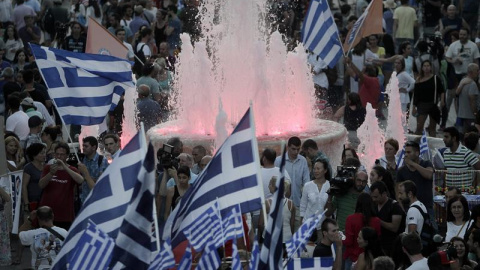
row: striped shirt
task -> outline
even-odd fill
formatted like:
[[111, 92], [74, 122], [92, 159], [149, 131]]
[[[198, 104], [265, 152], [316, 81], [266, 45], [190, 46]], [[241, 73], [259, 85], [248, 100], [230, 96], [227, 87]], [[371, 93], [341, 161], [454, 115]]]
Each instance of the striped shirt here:
[[473, 177], [471, 177], [475, 174], [463, 171], [471, 170], [472, 168], [479, 160], [474, 153], [467, 148], [460, 143], [457, 149], [453, 154], [450, 149], [451, 148], [447, 148], [444, 153], [444, 166], [448, 171], [446, 175], [446, 183], [447, 187], [468, 187], [472, 185]]

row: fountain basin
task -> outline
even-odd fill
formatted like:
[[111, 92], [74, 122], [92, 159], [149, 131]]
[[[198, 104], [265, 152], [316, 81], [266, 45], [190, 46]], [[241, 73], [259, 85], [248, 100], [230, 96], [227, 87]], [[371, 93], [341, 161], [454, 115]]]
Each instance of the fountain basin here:
[[[343, 125], [329, 120], [316, 120], [316, 124], [307, 131], [302, 132], [288, 131], [273, 135], [263, 134], [257, 135], [258, 147], [260, 152], [267, 147], [275, 149], [280, 156], [282, 143], [286, 143], [288, 139], [293, 136], [297, 136], [303, 141], [307, 139], [312, 139], [317, 142], [319, 149], [328, 156], [333, 166], [339, 165], [341, 160], [341, 155], [347, 136], [347, 131]], [[147, 131], [147, 138], [153, 145], [156, 151], [169, 139], [173, 137], [179, 137], [182, 141], [184, 145], [184, 152], [190, 153], [195, 145], [202, 145], [212, 153], [214, 148], [215, 134], [207, 135], [198, 134], [187, 132], [180, 126], [178, 121], [170, 121], [155, 126]]]

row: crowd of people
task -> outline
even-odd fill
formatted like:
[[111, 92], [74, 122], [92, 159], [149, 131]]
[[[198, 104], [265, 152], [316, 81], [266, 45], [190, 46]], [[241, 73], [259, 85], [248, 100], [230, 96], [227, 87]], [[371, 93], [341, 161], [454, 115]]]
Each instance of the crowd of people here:
[[[350, 185], [339, 189], [334, 182], [340, 176], [333, 171], [328, 157], [318, 149], [316, 142], [292, 137], [288, 142], [286, 169], [283, 241], [288, 241], [306, 219], [318, 211], [326, 213], [301, 254], [306, 257], [335, 257], [335, 269], [434, 269], [450, 262], [452, 269], [474, 269], [480, 257], [480, 207], [470, 208], [462, 193], [478, 189], [478, 181], [474, 173], [448, 173], [448, 170], [461, 171], [479, 170], [479, 69], [478, 65], [480, 40], [479, 19], [480, 2], [476, 0], [451, 0], [402, 1], [386, 0], [383, 4], [384, 33], [366, 37], [340, 60], [334, 68], [327, 68], [321, 59], [310, 54], [307, 61], [312, 65], [313, 91], [318, 100], [324, 100], [332, 112], [323, 115], [343, 122], [349, 134], [349, 146], [342, 151], [341, 166], [355, 168], [348, 177]], [[23, 170], [22, 208], [20, 242], [32, 246], [32, 267], [51, 264], [53, 256], [86, 197], [110, 162], [119, 155], [122, 130], [123, 101], [107, 116], [107, 132], [100, 137], [83, 137], [81, 155], [74, 155], [65, 140], [65, 131], [29, 48], [28, 42], [84, 54], [89, 17], [102, 25], [128, 48], [128, 59], [134, 61], [133, 70], [137, 77], [137, 120], [144, 122], [145, 130], [167, 119], [173, 110], [170, 106], [177, 55], [181, 50], [180, 33], [188, 33], [194, 42], [202, 37], [200, 0], [83, 1], [39, 0], [1, 0], [0, 5], [0, 90], [0, 113], [6, 118], [4, 135], [7, 167], [10, 172]], [[380, 120], [389, 101], [384, 91], [394, 70], [397, 74], [402, 112], [409, 118], [416, 118], [416, 126], [404, 131], [421, 134], [428, 119], [428, 134], [434, 137], [441, 130], [445, 144], [430, 161], [419, 158], [420, 148], [418, 142], [410, 141], [405, 144], [405, 160], [403, 165], [397, 164], [402, 142], [389, 138], [384, 145], [385, 153], [372, 169], [363, 167], [356, 151], [359, 141], [355, 133], [365, 119], [367, 102], [371, 104]], [[158, 220], [162, 224], [211, 159], [208, 149], [200, 145], [184, 153], [181, 138], [173, 138], [167, 143], [173, 146], [177, 166], [159, 167], [156, 197]], [[301, 37], [301, 29], [310, 1], [302, 0], [266, 1], [269, 6], [268, 26], [282, 34], [289, 49], [293, 49]], [[11, 256], [11, 213], [7, 212], [10, 196], [0, 187], [0, 265], [19, 264], [22, 246], [15, 247], [15, 256]], [[330, 0], [329, 4], [342, 41], [371, 0]], [[261, 154], [263, 188], [268, 211], [279, 173], [280, 154], [267, 147]], [[261, 211], [243, 216], [249, 240], [238, 244], [248, 251], [255, 232], [261, 238], [266, 222]], [[441, 223], [433, 201], [434, 192], [445, 192], [446, 224]], [[428, 229], [439, 234], [450, 247], [440, 251], [423, 236]], [[446, 170], [443, 182], [434, 190], [434, 170]], [[455, 127], [446, 127], [452, 102], [456, 113]], [[79, 134], [79, 127], [71, 126], [70, 134]], [[30, 230], [41, 225], [44, 229]], [[56, 247], [46, 248], [47, 242]]]

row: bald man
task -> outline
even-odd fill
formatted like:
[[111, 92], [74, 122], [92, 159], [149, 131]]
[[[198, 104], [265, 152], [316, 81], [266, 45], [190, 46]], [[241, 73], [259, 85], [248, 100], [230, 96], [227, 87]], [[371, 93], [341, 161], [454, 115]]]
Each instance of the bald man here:
[[161, 119], [161, 107], [159, 103], [149, 98], [150, 94], [150, 87], [144, 84], [140, 84], [137, 89], [138, 96], [137, 103], [137, 112], [138, 110], [137, 117], [138, 123], [143, 122], [144, 124], [145, 132], [149, 130], [152, 127], [160, 123]]

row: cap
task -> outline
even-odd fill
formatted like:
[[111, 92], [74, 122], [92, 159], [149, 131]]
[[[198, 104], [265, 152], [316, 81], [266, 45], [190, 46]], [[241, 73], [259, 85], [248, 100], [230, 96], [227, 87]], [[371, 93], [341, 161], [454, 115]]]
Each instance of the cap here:
[[28, 123], [29, 128], [33, 128], [39, 126], [43, 124], [43, 120], [39, 117], [35, 115], [29, 118]]
[[143, 10], [143, 6], [139, 5], [137, 5], [136, 7], [135, 5], [134, 12], [137, 13], [142, 13], [144, 9]]
[[387, 0], [383, 2], [385, 8], [393, 9], [396, 8], [397, 5], [394, 0]]
[[30, 106], [35, 106], [34, 103], [33, 99], [29, 97], [26, 97], [28, 98], [23, 99], [21, 103], [21, 105]]
[[12, 68], [10, 67], [5, 68], [2, 72], [1, 75], [1, 77], [13, 78], [12, 77], [14, 76], [14, 72]]

